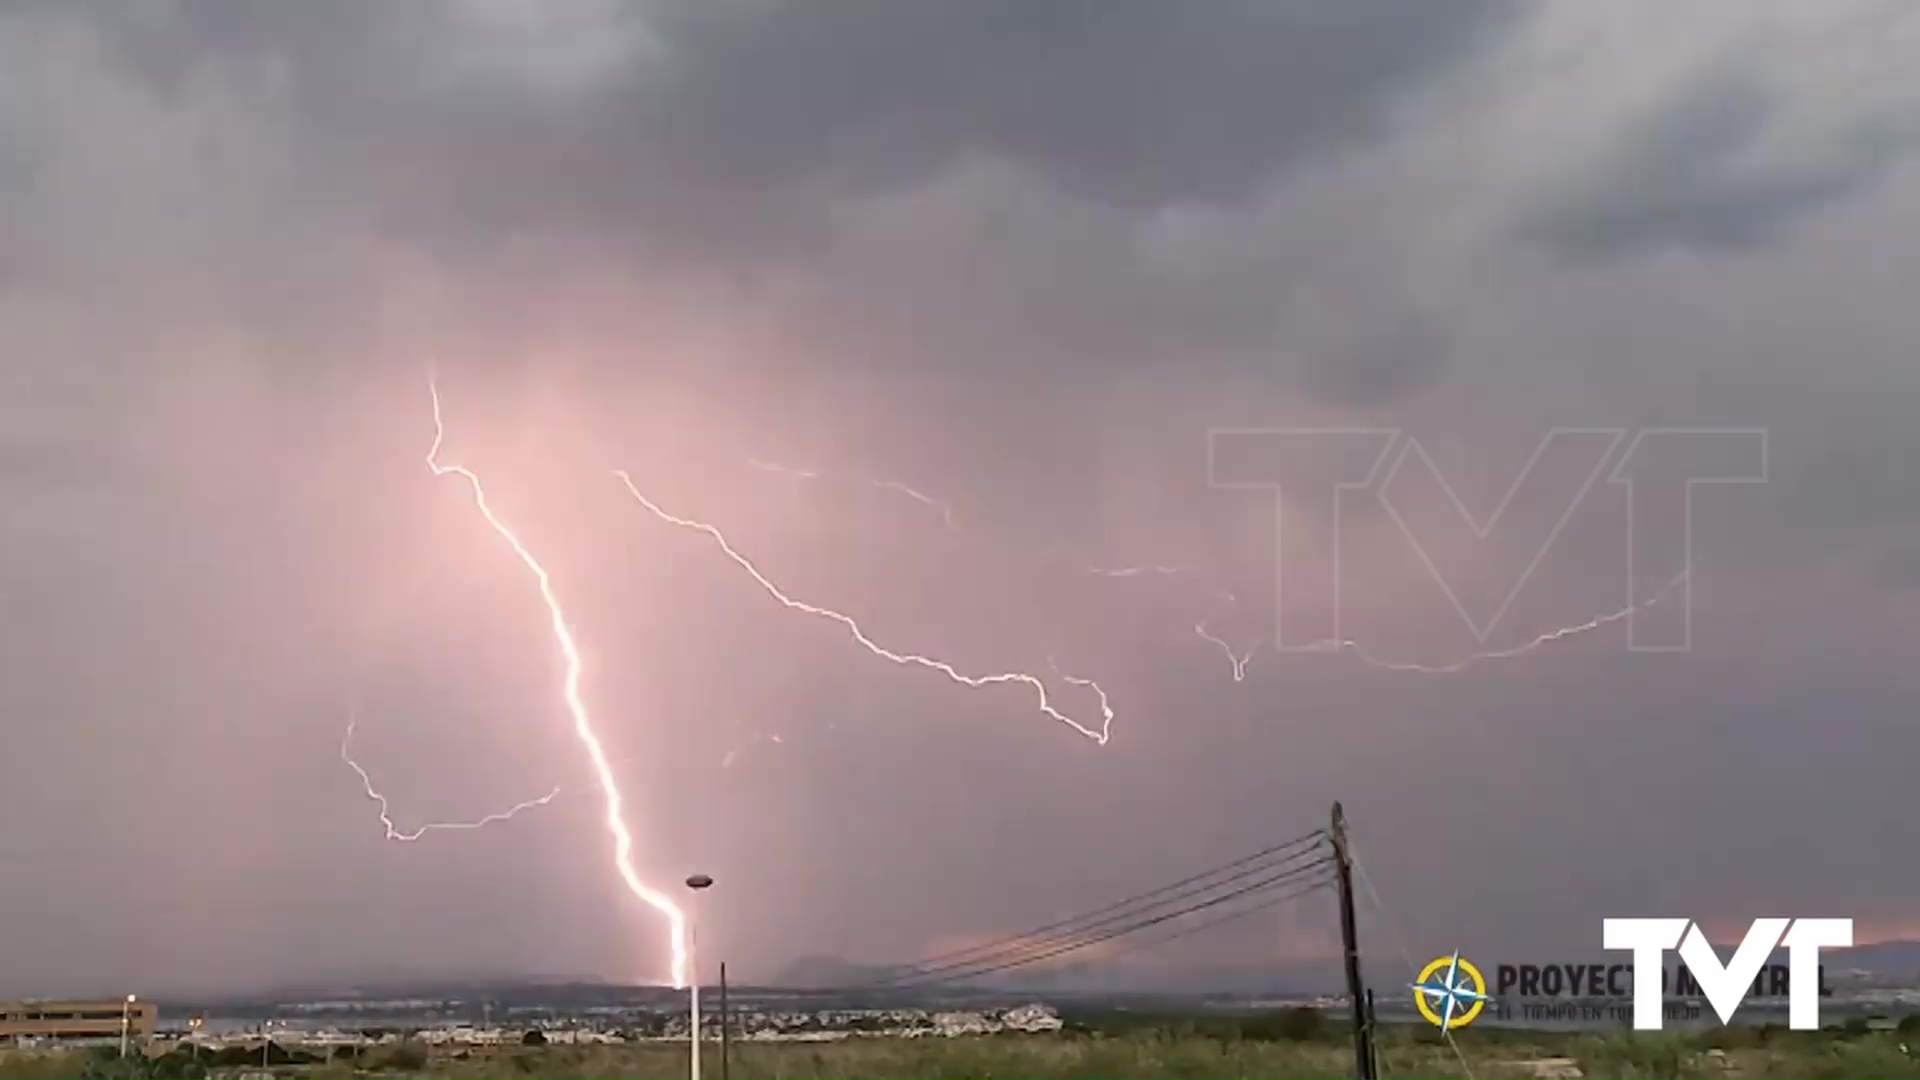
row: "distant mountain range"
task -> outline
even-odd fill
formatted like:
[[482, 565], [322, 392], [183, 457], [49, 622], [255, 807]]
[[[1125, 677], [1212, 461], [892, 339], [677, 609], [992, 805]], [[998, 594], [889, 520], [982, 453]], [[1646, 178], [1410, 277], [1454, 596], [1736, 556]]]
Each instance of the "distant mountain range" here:
[[1920, 941], [1892, 941], [1859, 947], [1839, 952], [1834, 962], [1842, 967], [1864, 971], [1879, 978], [1911, 981], [1912, 985], [1920, 985]]
[[787, 965], [770, 985], [794, 988], [818, 988], [851, 986], [875, 980], [890, 972], [892, 966], [861, 965], [830, 957], [811, 956], [798, 959]]

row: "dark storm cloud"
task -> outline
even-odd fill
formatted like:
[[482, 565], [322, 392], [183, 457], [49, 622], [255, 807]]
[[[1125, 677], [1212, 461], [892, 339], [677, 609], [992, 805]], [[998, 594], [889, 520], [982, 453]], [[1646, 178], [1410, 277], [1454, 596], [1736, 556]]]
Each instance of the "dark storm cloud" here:
[[1912, 126], [1882, 117], [1843, 133], [1832, 150], [1813, 161], [1767, 161], [1765, 141], [1787, 106], [1786, 92], [1761, 82], [1751, 69], [1732, 61], [1700, 77], [1620, 136], [1576, 194], [1548, 208], [1532, 229], [1542, 239], [1571, 258], [1609, 259], [1672, 248], [1745, 249], [1775, 241], [1801, 219], [1846, 199], [1883, 176], [1914, 144]]
[[846, 160], [900, 181], [938, 169], [969, 153], [986, 153], [1030, 167], [1076, 196], [1143, 211], [1180, 203], [1231, 204], [1243, 201], [1295, 159], [1367, 137], [1392, 94], [1460, 55], [1514, 6], [1480, 1], [1447, 8], [1388, 0], [1341, 4], [1230, 2], [1195, 11], [1135, 0], [1034, 5], [1000, 0], [971, 7], [907, 6], [868, 1], [821, 10], [742, 4], [675, 7], [658, 25], [675, 74], [655, 88], [666, 149], [686, 151], [702, 179], [804, 176], [844, 171]]
[[[596, 35], [635, 42], [621, 63], [587, 63], [560, 85], [473, 59], [491, 34], [531, 50], [538, 42], [486, 21], [486, 4], [264, 6], [203, 0], [162, 7], [39, 8], [41, 21], [91, 23], [121, 76], [183, 109], [210, 85], [282, 108], [271, 172], [238, 157], [196, 161], [214, 185], [267, 183], [272, 216], [248, 223], [246, 202], [228, 207], [193, 263], [196, 276], [216, 279], [223, 314], [348, 353], [380, 286], [336, 242], [361, 232], [493, 275], [525, 320], [552, 279], [526, 261], [523, 240], [558, 243], [659, 280], [723, 273], [749, 305], [796, 274], [812, 294], [804, 328], [848, 364], [904, 372], [964, 365], [1053, 380], [1097, 364], [1131, 371], [1213, 353], [1335, 401], [1371, 404], [1421, 384], [1444, 366], [1450, 334], [1427, 312], [1400, 307], [1386, 266], [1337, 268], [1266, 256], [1237, 282], [1165, 264], [1150, 251], [1155, 210], [1239, 211], [1295, 168], [1384, 135], [1391, 105], [1512, 23], [1516, 9], [1505, 3], [1219, 4], [1201, 14], [1148, 3], [954, 6], [865, 3], [820, 9], [733, 3], [573, 9]], [[914, 191], [979, 161], [1010, 170], [983, 191], [952, 196], [979, 203], [1008, 242], [978, 246], [956, 235], [919, 237], [921, 214], [867, 227], [861, 249], [845, 250], [846, 219], [872, 200]], [[1049, 326], [1010, 347], [1003, 326]], [[1064, 212], [1083, 220], [1078, 228], [1048, 230]], [[1305, 343], [1289, 353], [1274, 346], [1287, 333]]]
[[[968, 6], [858, 2], [819, 8], [734, 2], [657, 4], [608, 21], [604, 33], [645, 33], [648, 56], [559, 108], [535, 95], [488, 94], [463, 79], [435, 85], [420, 56], [472, 29], [454, 5], [412, 5], [400, 12], [366, 2], [288, 7], [204, 0], [182, 4], [178, 20], [144, 9], [111, 10], [112, 36], [129, 64], [166, 91], [208, 58], [282, 59], [289, 64], [303, 138], [317, 139], [316, 153], [362, 152], [360, 179], [391, 200], [392, 225], [443, 229], [476, 240], [503, 231], [559, 226], [591, 237], [674, 234], [706, 247], [769, 226], [794, 197], [853, 196], [915, 183], [973, 153], [1015, 161], [1076, 196], [1140, 211], [1177, 204], [1240, 204], [1295, 161], [1376, 135], [1382, 109], [1424, 75], [1457, 59], [1518, 9], [1502, 0], [1440, 5], [1371, 0], [1334, 5], [1230, 1], [1198, 11], [1133, 0], [1036, 5], [998, 0]], [[403, 183], [422, 169], [447, 182]]]

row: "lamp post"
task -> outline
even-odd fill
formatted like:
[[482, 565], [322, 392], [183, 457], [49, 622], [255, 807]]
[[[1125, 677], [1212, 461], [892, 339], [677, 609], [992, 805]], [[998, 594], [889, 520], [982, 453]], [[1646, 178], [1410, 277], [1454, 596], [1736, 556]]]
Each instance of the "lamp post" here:
[[120, 1055], [123, 1059], [128, 1056], [131, 1027], [132, 1008], [137, 996], [133, 994], [127, 994], [123, 1004], [122, 1028], [120, 1046]]
[[197, 1064], [200, 1046], [199, 1041], [199, 1032], [205, 1019], [197, 1014], [189, 1018], [188, 1025], [190, 1034], [189, 1039], [193, 1061]]
[[685, 883], [696, 895], [695, 901], [689, 905], [687, 924], [688, 928], [688, 940], [687, 944], [690, 1004], [690, 1080], [701, 1080], [700, 1059], [701, 1040], [699, 988], [700, 982], [697, 953], [698, 894], [712, 886], [714, 880], [706, 874], [696, 874], [687, 878]]

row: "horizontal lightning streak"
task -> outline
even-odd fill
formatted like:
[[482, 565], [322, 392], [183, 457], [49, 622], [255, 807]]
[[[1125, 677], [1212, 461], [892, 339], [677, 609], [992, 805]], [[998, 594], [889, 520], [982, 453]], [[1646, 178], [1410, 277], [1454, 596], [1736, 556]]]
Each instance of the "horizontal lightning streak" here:
[[410, 831], [400, 830], [392, 818], [389, 800], [376, 789], [369, 772], [350, 755], [350, 743], [357, 724], [357, 718], [350, 718], [340, 746], [340, 758], [359, 776], [365, 795], [379, 805], [379, 818], [385, 829], [385, 840], [413, 843], [432, 831], [469, 831], [510, 820], [524, 811], [547, 805], [562, 792], [557, 786], [543, 796], [518, 803], [504, 811], [488, 814], [480, 818], [466, 821], [430, 822]]
[[[957, 528], [956, 516], [950, 503], [923, 492], [908, 484], [893, 480], [870, 478], [864, 481], [874, 488], [898, 493], [940, 513], [944, 524], [950, 529]], [[798, 468], [757, 458], [747, 458], [747, 463], [754, 468], [796, 479], [817, 480], [824, 478], [820, 471]]]
[[1128, 578], [1148, 575], [1169, 576], [1191, 573], [1190, 569], [1179, 566], [1143, 565], [1111, 568], [1094, 565], [1089, 565], [1084, 568], [1089, 574], [1113, 578]]
[[[1186, 566], [1153, 564], [1106, 566], [1094, 562], [1064, 543], [1057, 543], [1038, 553], [1039, 557], [1060, 556], [1074, 563], [1080, 571], [1093, 576], [1120, 579], [1151, 576], [1171, 577], [1196, 575], [1198, 571]], [[959, 528], [958, 517], [951, 501], [931, 495], [903, 482], [885, 479], [864, 478], [862, 482], [874, 488], [898, 493], [940, 513], [945, 526], [952, 531]], [[789, 466], [757, 458], [748, 458], [746, 463], [759, 470], [802, 480], [814, 481], [826, 479], [826, 474], [820, 471]], [[1224, 590], [1216, 590], [1219, 597], [1234, 603], [1234, 596]]]
[[769, 595], [786, 608], [833, 621], [842, 626], [855, 641], [876, 656], [904, 666], [915, 666], [939, 672], [954, 682], [974, 688], [1004, 684], [1023, 684], [1035, 690], [1041, 712], [1101, 745], [1108, 743], [1115, 714], [1104, 691], [1092, 680], [1061, 675], [1062, 681], [1091, 689], [1098, 697], [1102, 720], [1097, 728], [1088, 726], [1055, 708], [1044, 681], [1030, 674], [1016, 672], [984, 676], [965, 675], [946, 662], [921, 655], [891, 651], [869, 638], [854, 619], [839, 612], [794, 599], [773, 583], [713, 525], [673, 515], [643, 495], [625, 470], [615, 470], [613, 474], [626, 488], [632, 497], [658, 520], [677, 527], [703, 533], [711, 539], [727, 557], [754, 579]]
[[[1630, 617], [1639, 611], [1653, 607], [1687, 578], [1687, 572], [1683, 571], [1655, 591], [1645, 600], [1583, 622], [1544, 632], [1521, 644], [1504, 649], [1471, 653], [1458, 661], [1437, 665], [1382, 659], [1372, 654], [1356, 641], [1329, 639], [1312, 643], [1290, 651], [1315, 653], [1350, 652], [1366, 666], [1393, 672], [1442, 675], [1459, 673], [1484, 662], [1518, 658], [1549, 644], [1588, 633]], [[1221, 647], [1234, 662], [1235, 681], [1243, 680], [1247, 661], [1236, 657], [1227, 643], [1196, 627], [1202, 637]]]
[[[1589, 632], [1631, 616], [1634, 612], [1654, 605], [1685, 578], [1684, 572], [1658, 590], [1647, 600], [1586, 622], [1545, 632], [1522, 644], [1504, 649], [1473, 653], [1455, 662], [1437, 665], [1391, 660], [1376, 656], [1357, 641], [1327, 639], [1289, 651], [1308, 653], [1352, 653], [1362, 664], [1383, 671], [1419, 674], [1456, 674], [1484, 662], [1520, 657], [1551, 643]], [[1154, 564], [1103, 566], [1091, 562], [1064, 544], [1055, 544], [1041, 554], [1066, 556], [1085, 574], [1118, 579], [1152, 576], [1198, 576], [1198, 572], [1186, 566]], [[1196, 635], [1218, 648], [1229, 660], [1234, 682], [1244, 682], [1249, 664], [1264, 642], [1258, 638], [1242, 652], [1209, 631], [1203, 623], [1195, 625]], [[947, 526], [954, 527], [957, 520], [951, 502], [925, 493], [902, 482], [867, 478], [864, 482], [879, 489], [896, 491], [940, 512]], [[752, 458], [748, 463], [757, 469], [804, 480], [823, 480], [825, 473]], [[1214, 597], [1236, 605], [1239, 600], [1232, 592], [1214, 587]]]

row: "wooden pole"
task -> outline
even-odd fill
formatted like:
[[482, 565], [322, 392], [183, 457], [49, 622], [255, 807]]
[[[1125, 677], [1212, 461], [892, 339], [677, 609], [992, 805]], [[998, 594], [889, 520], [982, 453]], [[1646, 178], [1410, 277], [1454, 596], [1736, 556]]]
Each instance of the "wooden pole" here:
[[1374, 993], [1369, 987], [1366, 991], [1366, 1014], [1368, 1042], [1368, 1061], [1376, 1076], [1380, 1068], [1380, 1059], [1377, 1047], [1378, 1035], [1378, 1025]]
[[1358, 1080], [1376, 1080], [1367, 1015], [1367, 996], [1361, 973], [1351, 867], [1343, 808], [1338, 801], [1332, 805], [1329, 834], [1334, 853], [1348, 994], [1350, 1003], [1355, 1076]]

